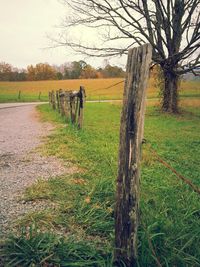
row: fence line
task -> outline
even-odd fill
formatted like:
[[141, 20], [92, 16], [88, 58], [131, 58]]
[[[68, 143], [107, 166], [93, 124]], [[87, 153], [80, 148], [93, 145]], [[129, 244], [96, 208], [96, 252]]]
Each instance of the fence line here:
[[[137, 234], [139, 222], [139, 212], [140, 170], [140, 164], [141, 148], [143, 135], [146, 91], [149, 72], [149, 67], [151, 62], [152, 50], [151, 45], [145, 45], [140, 47], [129, 50], [127, 66], [127, 76], [124, 90], [123, 107], [121, 117], [119, 155], [116, 199], [115, 216], [115, 240], [114, 261], [119, 267], [123, 263], [128, 267], [137, 266]], [[64, 117], [73, 124], [77, 125], [80, 130], [83, 126], [83, 112], [85, 101], [85, 89], [81, 86], [79, 91], [73, 91], [71, 90], [65, 91], [61, 89], [56, 91], [49, 92], [49, 102], [52, 108], [60, 113]], [[196, 193], [200, 194], [200, 189], [189, 180], [179, 173], [156, 153], [156, 152], [150, 145], [150, 151], [160, 163], [170, 170], [179, 178], [193, 189]], [[156, 262], [159, 267], [162, 267], [160, 260], [157, 255], [150, 237], [148, 236], [148, 243]], [[125, 81], [124, 80], [110, 86], [93, 90], [89, 92], [94, 92], [100, 90], [109, 89]]]
[[79, 91], [65, 90], [65, 91], [62, 89], [56, 90], [56, 92], [53, 90], [49, 92], [49, 103], [53, 110], [57, 110], [61, 115], [61, 116], [65, 117], [67, 122], [71, 122], [72, 124], [76, 124], [80, 130], [83, 126], [83, 112], [85, 103], [86, 93], [85, 95], [85, 90], [83, 86], [80, 86], [80, 87]]
[[[83, 127], [83, 111], [85, 100], [85, 91], [83, 86], [81, 86], [79, 91], [63, 91], [62, 89], [56, 90], [56, 95], [53, 89], [53, 91], [49, 92], [49, 102], [53, 109], [58, 111], [61, 115], [66, 117], [67, 121], [69, 121], [73, 124], [77, 124], [79, 129]], [[153, 149], [152, 145], [150, 145], [149, 149], [159, 162], [168, 169], [172, 171], [177, 177], [192, 188], [194, 192], [200, 194], [200, 188], [192, 183], [190, 179], [187, 178], [182, 175], [174, 168], [168, 163], [158, 155], [157, 151]], [[82, 98], [80, 92], [81, 90], [82, 94]], [[38, 94], [41, 95], [41, 92]]]

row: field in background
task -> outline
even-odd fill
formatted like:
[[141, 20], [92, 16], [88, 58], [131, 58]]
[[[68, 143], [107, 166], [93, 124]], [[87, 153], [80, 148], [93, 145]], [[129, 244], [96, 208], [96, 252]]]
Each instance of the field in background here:
[[[78, 90], [81, 85], [85, 86], [87, 96], [87, 100], [93, 100], [118, 99], [122, 99], [124, 82], [120, 83], [123, 79], [121, 78], [111, 78], [107, 79], [86, 79], [68, 80], [54, 81], [56, 80], [48, 81], [41, 81], [19, 82], [0, 82], [0, 102], [30, 101], [48, 101], [48, 92], [51, 90], [56, 90], [61, 88], [66, 89]], [[183, 81], [181, 84], [181, 88], [180, 93], [181, 97], [193, 97], [200, 98], [200, 82], [194, 81]], [[150, 79], [148, 91], [148, 98], [159, 98], [159, 91], [155, 87], [155, 82], [151, 79]], [[18, 99], [19, 91], [21, 91], [20, 99]], [[106, 88], [115, 84], [117, 84], [111, 88]], [[40, 99], [38, 98], [41, 91]]]

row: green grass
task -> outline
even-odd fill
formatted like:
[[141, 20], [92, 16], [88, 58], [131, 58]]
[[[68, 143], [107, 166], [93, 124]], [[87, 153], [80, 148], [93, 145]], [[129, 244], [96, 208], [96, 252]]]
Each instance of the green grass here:
[[34, 225], [28, 229], [22, 229], [20, 236], [10, 236], [6, 244], [1, 252], [3, 256], [9, 255], [9, 260], [7, 260], [6, 266], [14, 267], [15, 266], [25, 267], [30, 266], [60, 266], [71, 267], [75, 266], [80, 267], [91, 267], [95, 266], [98, 267], [102, 267], [111, 266], [111, 253], [107, 251], [102, 250], [98, 245], [90, 242], [85, 242], [76, 240], [71, 237], [65, 239], [56, 235], [52, 233], [46, 233], [40, 232]]
[[[42, 105], [38, 107], [43, 119], [56, 123], [57, 129], [48, 139], [46, 145], [42, 148], [42, 152], [47, 155], [53, 155], [70, 161], [79, 167], [80, 171], [71, 175], [59, 177], [45, 181], [40, 180], [34, 185], [27, 189], [24, 195], [26, 201], [41, 199], [46, 199], [55, 204], [55, 208], [27, 215], [18, 223], [26, 227], [34, 223], [44, 232], [51, 230], [64, 236], [63, 243], [76, 248], [76, 253], [81, 256], [84, 251], [84, 246], [76, 246], [75, 240], [92, 248], [93, 253], [85, 252], [92, 255], [93, 266], [111, 266], [113, 242], [114, 238], [114, 212], [115, 184], [117, 173], [117, 160], [119, 137], [119, 126], [121, 106], [103, 103], [91, 103], [86, 105], [84, 124], [84, 129], [80, 131], [71, 125], [65, 126], [65, 121], [47, 105]], [[183, 111], [180, 115], [174, 116], [163, 114], [152, 107], [148, 107], [145, 120], [145, 138], [147, 142], [143, 146], [143, 155], [141, 179], [141, 195], [140, 208], [141, 218], [138, 236], [139, 253], [138, 266], [145, 267], [152, 267], [157, 266], [155, 256], [163, 266], [175, 266], [179, 267], [200, 266], [200, 208], [199, 195], [193, 191], [188, 185], [182, 183], [173, 173], [158, 162], [149, 149], [150, 145], [157, 151], [159, 155], [183, 175], [189, 179], [196, 185], [200, 187], [200, 167], [199, 163], [200, 153], [199, 133], [200, 129], [200, 110], [191, 107]], [[84, 263], [80, 264], [76, 259], [77, 265], [70, 265], [70, 256], [63, 259], [59, 253], [60, 266], [90, 266], [90, 258], [84, 258]], [[49, 262], [53, 263], [53, 259], [49, 258]], [[17, 242], [21, 239], [17, 237]], [[12, 251], [16, 251], [12, 246]]]
[[30, 95], [31, 94], [28, 94], [22, 93], [19, 99], [18, 95], [19, 93], [10, 92], [12, 93], [3, 92], [2, 95], [0, 90], [0, 103], [8, 103], [17, 102], [21, 103], [22, 102], [33, 102], [48, 101], [48, 96], [46, 95], [42, 95], [39, 100], [38, 94], [34, 93]]

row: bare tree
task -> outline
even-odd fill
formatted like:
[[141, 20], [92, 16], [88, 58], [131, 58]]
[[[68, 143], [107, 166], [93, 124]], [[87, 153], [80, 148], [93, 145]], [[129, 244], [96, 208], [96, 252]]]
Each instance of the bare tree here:
[[[200, 0], [105, 0], [62, 0], [70, 9], [70, 16], [67, 17], [63, 27], [68, 30], [80, 25], [98, 29], [103, 31], [104, 35], [104, 39], [108, 42], [108, 46], [94, 46], [82, 43], [72, 41], [67, 39], [60, 41], [60, 45], [69, 46], [78, 52], [93, 56], [112, 56], [126, 54], [128, 49], [135, 45], [141, 45], [148, 42], [153, 46], [153, 61], [161, 66], [163, 72], [164, 82], [162, 108], [165, 111], [174, 113], [178, 111], [178, 93], [179, 79], [180, 75], [190, 71], [194, 72], [200, 65], [200, 56], [199, 52], [200, 44], [200, 15], [199, 11], [200, 7]], [[119, 46], [118, 40], [123, 40], [123, 47]]]

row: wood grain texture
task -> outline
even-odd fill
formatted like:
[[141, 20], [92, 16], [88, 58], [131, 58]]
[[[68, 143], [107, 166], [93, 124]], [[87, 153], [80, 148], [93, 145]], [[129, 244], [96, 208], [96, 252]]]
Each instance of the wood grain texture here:
[[51, 95], [52, 103], [52, 107], [55, 111], [56, 107], [56, 99], [54, 90], [53, 89]]
[[115, 219], [115, 262], [117, 266], [121, 266], [122, 262], [128, 267], [136, 266], [137, 252], [137, 232], [139, 221], [139, 186], [140, 168], [141, 146], [143, 135], [144, 122], [145, 104], [146, 91], [152, 54], [152, 49], [150, 45], [147, 44], [137, 48], [130, 49], [128, 54], [127, 69], [127, 73], [124, 90], [123, 101], [123, 106], [121, 116], [120, 136], [118, 169], [117, 186], [116, 198]]
[[56, 90], [56, 97], [57, 109], [60, 114], [60, 103], [59, 94], [59, 90]]
[[65, 112], [64, 99], [65, 95], [63, 91], [61, 91], [59, 92], [59, 96], [60, 108], [61, 116], [65, 116]]
[[78, 119], [78, 127], [79, 129], [83, 128], [84, 111], [85, 101], [86, 96], [84, 87], [82, 86], [80, 86], [79, 96], [80, 100], [79, 106]]

